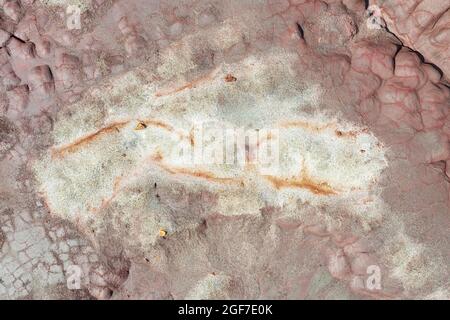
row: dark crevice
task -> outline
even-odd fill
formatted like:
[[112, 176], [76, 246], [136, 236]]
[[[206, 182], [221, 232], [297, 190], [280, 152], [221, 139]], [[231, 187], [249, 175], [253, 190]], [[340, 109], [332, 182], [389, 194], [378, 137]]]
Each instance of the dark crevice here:
[[431, 62], [426, 61], [425, 57], [419, 52], [414, 50], [410, 48], [408, 48], [410, 51], [416, 53], [421, 61], [421, 63], [426, 64], [431, 66], [439, 73], [441, 78], [445, 77], [444, 76], [444, 72], [435, 64]]
[[19, 41], [23, 43], [27, 42], [14, 34], [11, 34], [11, 38], [14, 38]]
[[8, 46], [12, 39], [16, 39], [18, 41], [22, 43], [25, 43], [25, 41], [18, 37], [14, 34], [10, 33], [10, 35], [9, 39], [5, 42], [4, 47], [6, 52], [9, 57], [12, 57], [12, 55], [10, 51], [9, 46]]
[[[450, 85], [446, 82], [444, 82], [444, 76], [445, 74], [441, 68], [435, 64], [431, 62], [427, 61], [423, 54], [418, 51], [413, 49], [413, 48], [407, 46], [398, 38], [396, 34], [389, 30], [388, 26], [384, 27], [384, 30], [391, 35], [398, 41], [399, 41], [400, 45], [397, 45], [398, 48], [405, 48], [414, 53], [418, 55], [418, 56], [421, 61], [421, 63], [426, 64], [432, 66], [440, 75], [440, 79], [441, 77], [440, 83], [444, 85], [450, 89]], [[397, 55], [400, 50], [398, 49], [394, 57], [394, 71], [395, 69], [395, 56]]]
[[403, 41], [399, 38], [398, 38], [396, 34], [389, 30], [389, 27], [388, 29], [387, 25], [384, 27], [383, 28], [384, 30], [395, 38], [401, 45], [402, 46], [404, 46]]
[[296, 24], [298, 33], [301, 38], [302, 39], [304, 40], [305, 39], [304, 36], [304, 31], [301, 25], [297, 22]]
[[397, 48], [395, 53], [392, 59], [393, 63], [393, 70], [395, 73], [396, 67], [396, 57], [403, 47], [403, 46], [398, 44], [397, 46], [396, 44], [396, 48]]
[[48, 66], [49, 73], [50, 75], [51, 81], [54, 81], [55, 78], [54, 77], [52, 69], [51, 70], [50, 66]]

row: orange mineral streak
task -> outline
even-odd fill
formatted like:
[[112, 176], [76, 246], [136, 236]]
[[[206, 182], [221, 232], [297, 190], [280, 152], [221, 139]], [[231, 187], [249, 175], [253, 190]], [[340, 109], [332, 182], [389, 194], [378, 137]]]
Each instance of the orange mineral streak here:
[[122, 121], [116, 122], [111, 124], [83, 137], [82, 137], [67, 145], [62, 146], [53, 148], [52, 152], [52, 156], [63, 156], [68, 153], [72, 153], [78, 150], [85, 145], [89, 144], [92, 142], [105, 135], [120, 131], [120, 129], [127, 125], [129, 121]]
[[[156, 164], [158, 167], [167, 172], [174, 175], [178, 174], [191, 176], [197, 178], [204, 179], [212, 182], [221, 183], [225, 183], [229, 182], [234, 183], [242, 182], [236, 179], [230, 178], [222, 178], [214, 176], [212, 173], [204, 171], [197, 171], [184, 168], [175, 167], [169, 166], [163, 163], [163, 155], [159, 151], [152, 155], [143, 162], [150, 161]], [[100, 211], [106, 207], [120, 192], [123, 188], [125, 184], [123, 180], [129, 177], [134, 176], [139, 173], [143, 166], [140, 166], [128, 174], [117, 177], [114, 179], [112, 195], [105, 199], [103, 199], [101, 204], [98, 208], [93, 208], [90, 210], [92, 213], [96, 213]]]
[[152, 161], [159, 167], [165, 171], [173, 175], [184, 175], [202, 179], [213, 182], [224, 183], [241, 183], [241, 179], [218, 177], [211, 172], [200, 170], [195, 170], [190, 168], [176, 167], [168, 165], [163, 162], [163, 156], [158, 152], [151, 156], [150, 160]]
[[[73, 142], [69, 144], [58, 147], [52, 148], [52, 157], [61, 157], [67, 154], [72, 153], [77, 151], [81, 148], [102, 137], [103, 136], [117, 132], [124, 127], [134, 120], [123, 120], [108, 125], [96, 131], [78, 139]], [[165, 130], [169, 132], [174, 132], [175, 130], [171, 125], [160, 120], [154, 119], [144, 119], [137, 122], [137, 125], [141, 125], [139, 130], [144, 130], [147, 126], [157, 127]], [[179, 133], [180, 137], [183, 138], [183, 134]]]
[[276, 189], [289, 188], [297, 188], [306, 189], [313, 193], [317, 195], [334, 195], [338, 192], [332, 188], [328, 183], [324, 182], [320, 182], [310, 177], [307, 173], [305, 169], [303, 169], [299, 177], [295, 178], [282, 178], [274, 176], [266, 176], [265, 178], [271, 182]]
[[141, 121], [147, 126], [159, 127], [159, 128], [172, 132], [176, 130], [169, 124], [159, 120], [151, 119], [145, 119]]
[[296, 120], [292, 121], [281, 122], [281, 127], [286, 128], [301, 128], [308, 131], [315, 132], [321, 132], [327, 129], [335, 129], [336, 127], [336, 123], [318, 124], [311, 123], [306, 121], [299, 120]]
[[169, 89], [156, 92], [155, 95], [157, 97], [161, 97], [171, 95], [185, 90], [194, 88], [203, 83], [212, 80], [216, 75], [218, 71], [218, 67], [209, 73], [199, 78], [195, 79], [180, 86], [175, 88], [169, 88]]

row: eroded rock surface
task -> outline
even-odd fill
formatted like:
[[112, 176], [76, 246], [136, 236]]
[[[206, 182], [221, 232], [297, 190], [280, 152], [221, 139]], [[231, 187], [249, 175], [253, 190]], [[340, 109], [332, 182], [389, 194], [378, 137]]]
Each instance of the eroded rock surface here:
[[431, 1], [417, 0], [415, 1], [377, 1], [373, 1], [374, 4], [379, 4], [382, 17], [386, 20], [388, 25], [395, 34], [403, 41], [404, 45], [408, 46], [421, 53], [427, 61], [434, 64], [443, 71], [447, 81], [449, 80], [450, 66], [450, 56], [449, 52], [450, 34], [450, 4], [445, 1]]
[[[3, 1], [1, 13], [0, 73], [2, 77], [0, 132], [0, 297], [6, 299], [28, 298], [123, 299], [362, 299], [449, 298], [450, 226], [449, 204], [450, 150], [449, 98], [446, 26], [449, 22], [447, 2], [405, 1], [396, 7], [392, 1], [261, 0], [257, 1], [107, 1]], [[198, 161], [197, 155], [214, 149], [217, 141], [206, 135], [221, 132], [232, 145], [222, 154], [214, 153], [212, 162]], [[279, 152], [266, 163], [255, 161], [268, 144]], [[256, 132], [258, 139], [237, 142], [236, 132]]]

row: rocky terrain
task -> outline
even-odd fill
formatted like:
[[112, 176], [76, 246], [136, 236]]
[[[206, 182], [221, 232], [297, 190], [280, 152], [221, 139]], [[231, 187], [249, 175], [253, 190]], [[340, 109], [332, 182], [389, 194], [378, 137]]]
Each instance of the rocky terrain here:
[[450, 85], [450, 3], [445, 0], [180, 0], [0, 0], [0, 299], [450, 299]]

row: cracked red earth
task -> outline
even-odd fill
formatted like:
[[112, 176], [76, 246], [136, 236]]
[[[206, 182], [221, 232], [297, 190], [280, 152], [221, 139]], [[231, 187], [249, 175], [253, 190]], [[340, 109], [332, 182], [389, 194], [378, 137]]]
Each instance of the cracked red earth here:
[[[0, 0], [0, 299], [89, 299], [185, 299], [239, 298], [244, 299], [361, 299], [450, 298], [450, 201], [450, 84], [450, 18], [448, 1], [270, 0], [251, 1], [87, 0]], [[172, 151], [181, 144], [194, 148], [200, 144], [194, 130], [199, 122], [212, 128], [277, 129], [265, 139], [279, 141], [279, 171], [263, 175], [255, 165], [186, 164], [178, 162]], [[246, 160], [256, 157], [246, 145]], [[79, 12], [79, 25], [71, 24]]]

